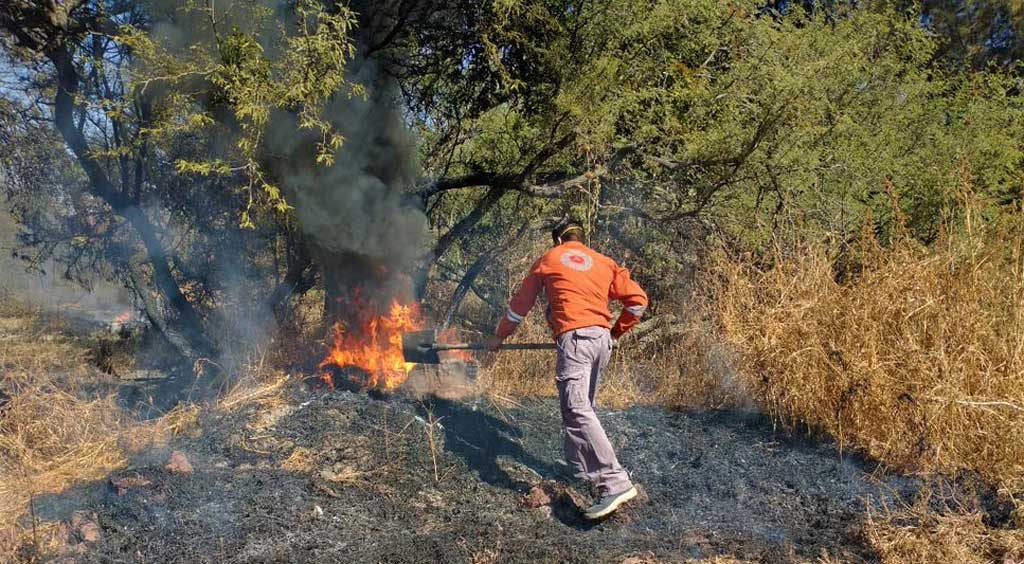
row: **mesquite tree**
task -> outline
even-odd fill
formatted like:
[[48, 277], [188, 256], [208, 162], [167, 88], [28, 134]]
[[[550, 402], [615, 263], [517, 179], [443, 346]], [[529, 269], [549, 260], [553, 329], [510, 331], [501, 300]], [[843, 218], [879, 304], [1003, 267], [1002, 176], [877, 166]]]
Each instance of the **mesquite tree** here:
[[[22, 207], [27, 241], [34, 244], [37, 259], [56, 253], [70, 266], [80, 266], [82, 253], [105, 263], [107, 273], [131, 285], [148, 319], [188, 358], [215, 354], [219, 339], [229, 340], [262, 322], [261, 313], [280, 312], [288, 297], [312, 286], [312, 265], [286, 214], [290, 208], [261, 165], [260, 140], [270, 111], [289, 110], [300, 120], [298, 128], [317, 132], [316, 160], [330, 160], [341, 139], [321, 117], [325, 98], [345, 88], [344, 65], [352, 53], [348, 33], [352, 14], [305, 1], [288, 7], [284, 14], [269, 13], [257, 3], [239, 3], [229, 16], [189, 4], [183, 9], [151, 3], [80, 1], [63, 3], [11, 2], [0, 11], [7, 62], [17, 80], [5, 93], [5, 106], [33, 118], [4, 131], [21, 142], [4, 160], [8, 192]], [[59, 183], [24, 166], [45, 158], [59, 168], [69, 156], [53, 145], [47, 121], [59, 135], [81, 175], [73, 181]], [[262, 308], [224, 312], [224, 303], [250, 304], [255, 290]], [[73, 244], [55, 245], [41, 237], [48, 232], [59, 232]], [[287, 54], [270, 63], [262, 51], [276, 48]], [[196, 36], [187, 39], [174, 32], [187, 28]], [[39, 198], [40, 187], [48, 189], [49, 201]]]
[[[949, 64], [947, 39], [924, 28], [920, 16], [893, 2], [849, 3], [842, 11], [766, 10], [763, 2], [703, 0], [494, 1], [390, 0], [379, 2], [150, 2], [90, 1], [35, 3], [14, 1], [0, 8], [3, 45], [19, 87], [4, 89], [5, 136], [23, 140], [5, 163], [5, 178], [29, 226], [26, 243], [83, 268], [103, 263], [134, 288], [150, 319], [191, 357], [213, 349], [234, 289], [282, 316], [292, 296], [320, 289], [328, 322], [344, 314], [346, 293], [356, 284], [386, 287], [387, 297], [407, 286], [432, 299], [438, 313], [453, 320], [467, 295], [495, 315], [540, 238], [530, 236], [548, 220], [574, 214], [590, 226], [595, 243], [628, 261], [661, 304], [678, 295], [709, 236], [754, 253], [800, 236], [850, 241], [870, 218], [883, 237], [897, 223], [926, 243], [955, 218], [964, 176], [996, 207], [1020, 202], [1021, 107], [1013, 74]], [[62, 220], [29, 212], [34, 198], [49, 195]], [[73, 158], [73, 170], [26, 172], [43, 159], [65, 162]]]

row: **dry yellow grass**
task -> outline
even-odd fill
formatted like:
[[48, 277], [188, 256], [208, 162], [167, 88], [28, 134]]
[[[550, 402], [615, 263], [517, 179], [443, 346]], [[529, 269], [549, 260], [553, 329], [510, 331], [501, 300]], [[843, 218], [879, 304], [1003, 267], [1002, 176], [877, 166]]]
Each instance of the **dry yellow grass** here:
[[[704, 320], [708, 310], [694, 307], [686, 327], [674, 333], [670, 339], [644, 339], [644, 343], [627, 333], [614, 352], [600, 384], [598, 400], [602, 406], [621, 409], [636, 405], [667, 405], [675, 407], [717, 407], [748, 402], [744, 384], [735, 372], [733, 352], [714, 332], [713, 326]], [[551, 352], [505, 352], [493, 356], [481, 371], [480, 384], [485, 392], [501, 397], [516, 398], [557, 397], [554, 378], [556, 356]], [[518, 342], [550, 342], [551, 335], [539, 316], [530, 316], [513, 338]]]
[[[198, 409], [193, 406], [182, 406], [158, 419], [144, 423], [134, 420], [118, 405], [113, 391], [90, 391], [104, 376], [87, 366], [88, 350], [70, 339], [43, 332], [31, 310], [6, 305], [0, 315], [0, 387], [11, 396], [0, 417], [0, 561], [13, 560], [19, 548], [21, 559], [56, 549], [61, 528], [58, 523], [33, 522], [30, 503], [35, 496], [63, 491], [75, 485], [101, 478], [126, 464], [132, 453], [165, 441], [195, 423]], [[26, 543], [36, 545], [25, 552]]]
[[[506, 397], [530, 398], [535, 397], [550, 397], [558, 394], [554, 382], [554, 354], [549, 351], [538, 352], [523, 351], [519, 352], [503, 352], [487, 356], [479, 375], [479, 381], [483, 389], [490, 393]], [[543, 343], [552, 341], [550, 332], [542, 321], [538, 321], [538, 316], [534, 314], [527, 317], [516, 333], [508, 342], [534, 342]]]
[[716, 265], [718, 285], [711, 289], [726, 339], [740, 352], [742, 374], [748, 386], [772, 414], [789, 423], [804, 423], [835, 436], [841, 445], [855, 447], [892, 466], [907, 470], [952, 472], [966, 468], [1021, 492], [1024, 461], [1024, 239], [1019, 228], [1023, 218], [1013, 215], [1000, 227], [943, 242], [930, 250], [905, 241], [885, 250], [868, 237], [859, 248], [863, 268], [852, 282], [837, 283], [826, 247], [808, 244], [799, 254], [777, 257], [772, 268], [760, 269], [720, 257]]
[[[555, 354], [550, 351], [540, 352], [504, 352], [494, 355], [480, 372], [480, 385], [485, 392], [499, 397], [520, 398], [557, 397], [554, 377], [555, 371]], [[602, 405], [615, 408], [621, 408], [640, 403], [649, 403], [652, 399], [634, 376], [631, 359], [633, 355], [626, 349], [619, 349], [614, 352], [600, 387], [599, 400]], [[546, 326], [532, 316], [509, 342], [551, 342], [551, 336]]]
[[1018, 528], [997, 528], [986, 525], [980, 513], [970, 511], [939, 513], [920, 504], [915, 506], [871, 515], [865, 528], [865, 536], [884, 564], [949, 563], [967, 564], [1014, 563], [1024, 561], [1024, 531]]
[[[780, 420], [791, 425], [804, 424], [834, 436], [843, 447], [856, 449], [902, 471], [951, 473], [970, 469], [1012, 496], [1024, 492], [1024, 216], [1018, 212], [985, 224], [969, 214], [958, 237], [946, 237], [928, 249], [903, 238], [887, 249], [866, 235], [853, 253], [858, 270], [844, 282], [836, 281], [834, 249], [822, 244], [807, 244], [795, 252], [777, 254], [769, 267], [756, 267], [749, 261], [718, 255], [710, 270], [704, 304], [719, 322], [724, 340], [737, 352], [738, 376], [754, 399]], [[991, 527], [976, 510], [954, 507], [940, 513], [925, 503], [870, 516], [864, 534], [884, 564], [939, 562], [1024, 562], [1024, 539], [1019, 515], [1011, 527]]]
[[[115, 392], [109, 384], [109, 377], [89, 366], [90, 349], [78, 340], [57, 333], [59, 318], [40, 319], [40, 311], [7, 302], [0, 307], [0, 387], [12, 397], [0, 416], [0, 562], [30, 559], [51, 555], [61, 550], [64, 531], [62, 523], [34, 521], [30, 503], [35, 496], [64, 491], [79, 484], [107, 477], [111, 472], [126, 466], [133, 454], [163, 444], [178, 435], [197, 426], [201, 408], [192, 404], [182, 404], [157, 419], [140, 422], [118, 404]], [[253, 360], [241, 380], [223, 394], [213, 408], [224, 413], [256, 405], [253, 428], [272, 424], [284, 409], [286, 388], [291, 379], [287, 374], [270, 369], [262, 356]], [[298, 455], [290, 463], [301, 464]]]

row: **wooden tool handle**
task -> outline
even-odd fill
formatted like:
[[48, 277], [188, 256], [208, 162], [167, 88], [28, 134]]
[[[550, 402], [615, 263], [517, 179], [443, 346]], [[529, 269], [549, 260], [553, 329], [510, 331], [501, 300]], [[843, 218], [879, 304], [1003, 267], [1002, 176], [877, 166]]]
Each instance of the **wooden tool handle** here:
[[[498, 350], [555, 350], [558, 346], [553, 343], [512, 343], [510, 344], [502, 344]], [[433, 348], [438, 351], [459, 350], [488, 350], [487, 345], [480, 343], [468, 343], [448, 344], [436, 343]]]

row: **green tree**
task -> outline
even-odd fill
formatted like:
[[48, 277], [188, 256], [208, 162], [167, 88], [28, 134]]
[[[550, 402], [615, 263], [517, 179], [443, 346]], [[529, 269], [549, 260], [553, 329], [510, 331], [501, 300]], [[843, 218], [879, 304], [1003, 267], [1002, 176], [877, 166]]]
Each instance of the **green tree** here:
[[879, 2], [837, 13], [799, 10], [767, 15], [760, 2], [707, 0], [491, 1], [392, 0], [380, 2], [271, 4], [238, 0], [222, 5], [149, 3], [137, 6], [90, 2], [51, 6], [16, 2], [0, 11], [6, 50], [34, 80], [10, 105], [52, 95], [55, 108], [39, 107], [40, 118], [52, 120], [80, 166], [82, 191], [107, 212], [121, 251], [99, 253], [134, 282], [155, 323], [182, 327], [181, 349], [210, 348], [190, 335], [206, 335], [228, 285], [207, 275], [228, 258], [257, 285], [274, 311], [292, 295], [321, 287], [328, 321], [346, 315], [343, 299], [357, 284], [383, 286], [389, 298], [407, 273], [419, 295], [431, 295], [444, 318], [453, 319], [464, 296], [475, 295], [497, 314], [514, 278], [504, 265], [517, 265], [536, 250], [525, 235], [568, 213], [587, 221], [597, 244], [626, 259], [662, 304], [679, 294], [710, 236], [722, 239], [739, 249], [757, 251], [795, 235], [844, 241], [856, 237], [868, 216], [878, 221], [882, 236], [900, 222], [925, 243], [936, 236], [942, 218], [957, 214], [959, 178], [970, 173], [979, 192], [997, 208], [1020, 202], [1021, 110], [1013, 75], [997, 69], [949, 65], [944, 39], [920, 24], [920, 14]]
[[[341, 139], [322, 117], [327, 97], [345, 89], [344, 64], [352, 56], [350, 11], [302, 1], [273, 14], [256, 1], [229, 4], [224, 15], [191, 2], [179, 8], [148, 4], [80, 1], [60, 4], [13, 2], [0, 9], [0, 26], [4, 31], [4, 51], [10, 65], [21, 65], [22, 85], [4, 91], [7, 106], [52, 123], [83, 173], [81, 181], [58, 186], [50, 199], [39, 199], [22, 214], [36, 248], [46, 253], [61, 253], [65, 263], [77, 264], [85, 253], [108, 264], [134, 291], [148, 317], [187, 358], [215, 354], [218, 338], [231, 339], [242, 327], [239, 313], [218, 311], [228, 294], [261, 291], [267, 309], [277, 311], [290, 294], [311, 286], [311, 264], [286, 217], [288, 208], [277, 186], [257, 163], [263, 127], [272, 111], [288, 110], [298, 118], [297, 128], [313, 131], [318, 139], [315, 160], [328, 162]], [[55, 188], [50, 176], [19, 168], [10, 158], [4, 163], [11, 193], [24, 200], [41, 186]], [[4, 128], [8, 135], [20, 135], [28, 146], [60, 161], [45, 131]], [[73, 243], [60, 245], [30, 217], [41, 208], [62, 216], [58, 231]], [[186, 25], [196, 35], [177, 45], [173, 33]], [[255, 212], [266, 216], [258, 225], [250, 218]], [[280, 52], [282, 56], [265, 56], [267, 50]]]

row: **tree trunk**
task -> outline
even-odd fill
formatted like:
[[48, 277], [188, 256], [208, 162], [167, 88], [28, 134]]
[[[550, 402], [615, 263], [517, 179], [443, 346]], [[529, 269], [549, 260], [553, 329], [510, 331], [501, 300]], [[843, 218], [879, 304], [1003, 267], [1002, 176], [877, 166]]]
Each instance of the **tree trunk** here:
[[[116, 189], [100, 165], [91, 155], [86, 138], [74, 124], [74, 100], [78, 91], [80, 79], [71, 54], [64, 46], [59, 46], [46, 54], [56, 67], [58, 87], [55, 98], [54, 120], [55, 125], [88, 177], [92, 193], [107, 203], [116, 214], [124, 218], [133, 228], [143, 243], [152, 272], [151, 276], [153, 284], [175, 316], [175, 321], [180, 327], [181, 339], [167, 339], [178, 346], [183, 356], [193, 358], [214, 354], [215, 348], [205, 334], [200, 317], [174, 279], [165, 250], [157, 235], [152, 223], [135, 201]], [[187, 349], [181, 347], [186, 344]]]

